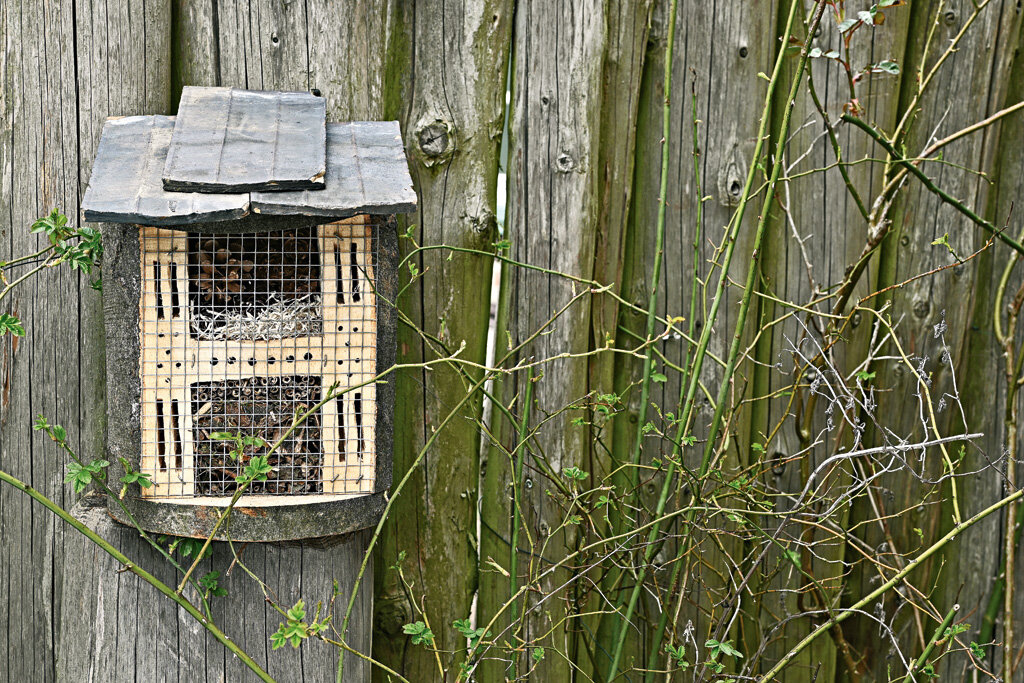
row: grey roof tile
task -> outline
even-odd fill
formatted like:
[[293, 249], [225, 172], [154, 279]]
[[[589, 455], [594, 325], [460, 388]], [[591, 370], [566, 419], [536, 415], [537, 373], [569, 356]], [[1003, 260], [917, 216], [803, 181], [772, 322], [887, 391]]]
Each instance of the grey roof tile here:
[[412, 212], [417, 201], [410, 176], [398, 123], [394, 121], [369, 122], [328, 123], [326, 188], [322, 191], [253, 192], [251, 198], [253, 212], [277, 215], [303, 215], [341, 218], [362, 213], [390, 214]]
[[184, 225], [202, 222], [230, 220], [245, 217], [249, 212], [249, 197], [248, 193], [230, 194], [209, 194], [168, 192], [163, 188], [161, 176], [174, 124], [174, 117], [160, 116], [134, 116], [108, 119], [104, 127], [89, 183], [82, 202], [85, 221], [147, 224], [161, 226]]
[[183, 90], [163, 176], [164, 188], [170, 190], [218, 193], [264, 190], [323, 189], [326, 166], [326, 104], [323, 98], [300, 92], [253, 91], [231, 88], [186, 86]]

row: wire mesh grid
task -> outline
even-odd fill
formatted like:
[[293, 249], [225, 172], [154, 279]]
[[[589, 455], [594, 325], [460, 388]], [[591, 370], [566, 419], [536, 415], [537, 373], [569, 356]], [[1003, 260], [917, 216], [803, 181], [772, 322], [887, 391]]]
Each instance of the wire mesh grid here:
[[[237, 479], [252, 457], [266, 454], [280, 441], [268, 461], [271, 468], [266, 480], [252, 483], [246, 493], [256, 505], [264, 496], [365, 493], [374, 490], [376, 395], [372, 380], [376, 370], [376, 300], [373, 283], [377, 259], [375, 233], [367, 216], [316, 227], [260, 234], [212, 235], [149, 227], [140, 227], [142, 282], [140, 311], [142, 402], [142, 469], [156, 485], [143, 491], [147, 497], [182, 499], [231, 496], [238, 488]], [[312, 411], [301, 425], [291, 428], [296, 414]], [[336, 384], [336, 397], [317, 407]]]

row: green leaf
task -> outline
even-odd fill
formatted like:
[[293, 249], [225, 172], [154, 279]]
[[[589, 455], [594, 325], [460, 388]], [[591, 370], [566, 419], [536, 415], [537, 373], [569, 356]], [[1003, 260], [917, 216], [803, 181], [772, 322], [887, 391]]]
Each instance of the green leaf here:
[[838, 24], [838, 29], [841, 33], [845, 33], [859, 23], [859, 19], [846, 19]]
[[667, 382], [667, 376], [662, 373], [658, 372], [654, 372], [651, 376], [651, 381], [658, 383], [663, 383]]
[[25, 331], [22, 323], [18, 318], [10, 314], [0, 314], [0, 335], [8, 333], [16, 337], [25, 337]]
[[286, 612], [288, 619], [296, 621], [301, 621], [305, 619], [306, 614], [304, 606], [304, 601], [300, 599], [296, 603], [295, 605]]
[[430, 645], [433, 643], [434, 634], [430, 631], [422, 621], [417, 621], [413, 623], [403, 625], [403, 632], [411, 637], [411, 642], [415, 645], [425, 644]]
[[898, 75], [900, 72], [900, 66], [895, 62], [889, 60], [885, 60], [877, 64], [877, 69], [886, 73], [894, 75]]
[[208, 573], [199, 579], [200, 586], [204, 588], [209, 595], [219, 596], [223, 596], [227, 595], [227, 589], [219, 586], [220, 572], [215, 570]]
[[873, 371], [872, 372], [864, 371], [859, 371], [856, 376], [859, 380], [863, 381], [867, 381], [875, 379], [877, 373]]
[[539, 662], [543, 660], [545, 656], [545, 650], [541, 647], [534, 647], [532, 650], [532, 657], [535, 662]]
[[721, 652], [727, 655], [732, 656], [736, 658], [742, 658], [743, 656], [740, 652], [733, 647], [731, 640], [719, 642], [719, 648]]
[[587, 472], [583, 471], [577, 467], [574, 466], [563, 469], [562, 472], [563, 476], [572, 480], [581, 481], [586, 479], [590, 476]]

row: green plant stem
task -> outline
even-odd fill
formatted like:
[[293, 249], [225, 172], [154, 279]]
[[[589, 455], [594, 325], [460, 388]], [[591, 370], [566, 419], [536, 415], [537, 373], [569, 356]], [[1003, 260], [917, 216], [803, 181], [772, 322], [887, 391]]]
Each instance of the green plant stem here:
[[[736, 240], [751, 193], [765, 142], [771, 105], [785, 59], [785, 51], [780, 49], [767, 90], [754, 152], [739, 205], [732, 219], [726, 239], [727, 243], [714, 299], [697, 348], [689, 380], [680, 423], [677, 443], [681, 441], [691, 417], [698, 379], [708, 343], [729, 279], [728, 271], [735, 249]], [[624, 615], [619, 627], [608, 680], [613, 680], [617, 674], [625, 640], [646, 576], [646, 571], [654, 552], [661, 525], [655, 525], [650, 531], [644, 557]], [[759, 224], [750, 271], [755, 271], [757, 264], [757, 247], [762, 239], [774, 186], [781, 172], [781, 161], [773, 168], [773, 182], [768, 186], [764, 209]], [[674, 476], [676, 458], [672, 457], [666, 472], [655, 515], [661, 518], [668, 500]], [[749, 282], [744, 297], [745, 306], [741, 310], [732, 347], [738, 356], [744, 316], [749, 305], [752, 287]], [[787, 102], [792, 105], [808, 58], [806, 46], [801, 52], [800, 64], [792, 84]], [[786, 46], [792, 33], [799, 3], [792, 2], [782, 42]], [[820, 21], [827, 0], [819, 0], [808, 35], [812, 35]], [[786, 113], [778, 145], [781, 152], [785, 143], [792, 106], [787, 106]], [[703, 477], [710, 462], [709, 453], [715, 433], [713, 428], [698, 477]], [[735, 361], [727, 359], [723, 387], [729, 384], [730, 367], [735, 367]], [[723, 402], [715, 407], [718, 416]], [[685, 554], [685, 542], [681, 554]]]
[[[691, 86], [691, 119], [693, 128], [692, 141], [693, 145], [692, 150], [694, 179], [697, 208], [695, 219], [695, 235], [693, 243], [693, 264], [699, 263], [699, 241], [702, 227], [703, 209], [703, 199], [699, 162], [700, 158], [699, 137], [699, 123], [696, 98], [696, 86], [694, 82]], [[653, 681], [670, 610], [661, 610], [648, 655], [648, 672], [644, 679], [649, 683]], [[689, 338], [693, 338], [695, 328], [696, 306], [699, 279], [695, 276], [692, 280], [691, 296], [688, 322]], [[673, 588], [677, 583], [679, 574], [684, 562], [678, 561], [673, 564], [672, 572], [668, 584], [669, 588], [668, 595], [671, 595]], [[682, 368], [687, 368], [692, 344], [687, 343]], [[678, 442], [673, 449], [682, 451]]]
[[959, 609], [959, 605], [955, 604], [948, 612], [943, 620], [937, 628], [920, 656], [912, 666], [908, 676], [911, 680], [917, 682], [914, 673], [920, 671], [926, 663], [928, 658], [935, 647], [938, 641], [942, 639], [945, 632], [950, 626], [956, 613]]
[[[510, 597], [514, 597], [517, 592], [519, 550], [518, 545], [519, 530], [521, 523], [521, 508], [519, 494], [523, 481], [523, 471], [527, 442], [530, 436], [529, 425], [530, 412], [533, 400], [533, 373], [532, 368], [527, 371], [527, 378], [524, 394], [523, 418], [519, 426], [519, 439], [516, 449], [515, 458], [515, 467], [513, 487], [513, 524], [511, 537], [509, 570], [510, 574]], [[513, 657], [510, 666], [514, 681], [518, 676], [518, 657]], [[517, 602], [512, 602], [511, 614], [516, 615], [518, 611]]]
[[134, 563], [125, 555], [87, 526], [40, 492], [22, 481], [4, 471], [0, 471], [0, 480], [27, 494], [85, 536], [134, 574], [157, 589], [163, 595], [172, 600], [185, 610], [220, 642], [244, 663], [263, 681], [273, 683], [274, 679], [197, 608], [173, 589]]
[[866, 133], [892, 157], [892, 162], [905, 168], [909, 172], [920, 180], [926, 188], [984, 230], [998, 239], [1018, 253], [1024, 254], [1024, 246], [988, 221], [981, 217], [960, 201], [950, 195], [939, 187], [916, 165], [909, 160], [902, 157], [890, 143], [870, 125], [858, 118], [844, 113], [842, 120], [859, 128]]
[[[660, 182], [655, 237], [655, 252], [651, 275], [645, 333], [647, 345], [653, 342], [660, 277], [664, 247], [670, 153], [669, 141], [671, 130], [671, 95], [673, 60], [678, 0], [670, 0], [663, 82], [664, 99], [663, 104]], [[634, 492], [639, 485], [639, 474], [638, 467], [645, 433], [643, 427], [646, 423], [653, 365], [653, 354], [648, 347], [645, 355], [641, 383], [641, 393], [636, 434], [631, 457], [631, 484]]]
[[1015, 492], [991, 505], [958, 525], [922, 553], [878, 588], [818, 626], [775, 664], [760, 680], [765, 683], [772, 681], [786, 666], [824, 632], [854, 615], [886, 593], [931, 557], [943, 549], [946, 545], [975, 524], [1013, 502], [1019, 500], [1024, 493], [1023, 489]]

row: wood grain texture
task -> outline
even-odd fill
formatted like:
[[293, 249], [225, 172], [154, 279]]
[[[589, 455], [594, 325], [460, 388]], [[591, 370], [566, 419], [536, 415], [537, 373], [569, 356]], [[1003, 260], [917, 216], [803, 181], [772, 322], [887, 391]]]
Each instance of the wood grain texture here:
[[[104, 70], [92, 78], [134, 69], [140, 90], [155, 99], [127, 103], [122, 95], [112, 95], [110, 108], [89, 102], [90, 131], [89, 162], [105, 114], [166, 113], [171, 108], [170, 45], [174, 35], [176, 84], [205, 84], [300, 91], [310, 87], [304, 74], [310, 71], [305, 20], [295, 21], [294, 13], [304, 11], [305, 3], [274, 3], [237, 8], [228, 3], [175, 3], [176, 27], [170, 26], [170, 3], [147, 4], [145, 17], [131, 16], [136, 31], [130, 36], [85, 36], [82, 42], [98, 53], [79, 53], [79, 59]], [[70, 641], [62, 651], [62, 679], [87, 680], [78, 675], [92, 666], [95, 680], [117, 680], [118, 675], [149, 680], [248, 680], [249, 674], [197, 624], [161, 599], [139, 600], [146, 590], [131, 579], [105, 571], [97, 573], [92, 563], [79, 563], [65, 573], [64, 584], [75, 587], [63, 603], [79, 609], [80, 600], [94, 600], [85, 613], [97, 615], [96, 629], [76, 629], [76, 635], [93, 641]], [[339, 546], [324, 549], [282, 548], [253, 544], [244, 549], [243, 560], [290, 604], [302, 596], [308, 604], [329, 597], [331, 578], [338, 578], [343, 588], [355, 577], [351, 562], [360, 562], [369, 538], [355, 534]], [[324, 680], [332, 678], [337, 652], [327, 647], [312, 657], [305, 649], [270, 651], [268, 635], [276, 629], [259, 588], [235, 566], [234, 590], [215, 609], [215, 618], [236, 636], [279, 680]], [[361, 642], [360, 649], [368, 652], [372, 593], [368, 588], [361, 593], [350, 635]], [[348, 48], [347, 53], [367, 55], [366, 63], [382, 51], [382, 24], [377, 18], [378, 42], [368, 32]], [[349, 107], [350, 118], [379, 119], [379, 88], [364, 88], [363, 107]], [[128, 555], [148, 558], [152, 566], [163, 566], [137, 537], [113, 526]], [[346, 51], [312, 54], [320, 74], [335, 74], [346, 57]], [[322, 7], [323, 30], [343, 25], [349, 16], [341, 3]], [[346, 667], [346, 681], [364, 680], [370, 674], [364, 663], [352, 657]], [[106, 31], [119, 29], [115, 21], [109, 30], [104, 7], [90, 8], [89, 26]], [[211, 566], [224, 571], [231, 562], [225, 546], [217, 543]], [[143, 25], [153, 45], [122, 56], [110, 52], [125, 49], [141, 39]], [[153, 649], [136, 648], [127, 630], [144, 628]], [[18, 666], [52, 666], [56, 647], [47, 655], [26, 659]], [[84, 80], [83, 97], [93, 97], [102, 92], [98, 83]], [[20, 407], [16, 424], [28, 425], [35, 408]], [[45, 680], [14, 668], [14, 680]], [[383, 72], [380, 67], [358, 72], [363, 81]], [[84, 168], [75, 170], [76, 178], [87, 179], [90, 165], [83, 160]], [[188, 27], [207, 26], [212, 42]], [[51, 486], [60, 487], [60, 477], [54, 472]], [[45, 616], [24, 623], [48, 624]], [[138, 64], [150, 65], [145, 80]], [[162, 69], [159, 81], [151, 77], [155, 68]], [[139, 616], [126, 620], [116, 610]], [[342, 117], [328, 105], [328, 116]], [[275, 46], [288, 45], [283, 57]], [[19, 445], [5, 438], [4, 447]], [[36, 647], [26, 639], [26, 652]], [[79, 420], [63, 418], [69, 426]], [[33, 636], [42, 645], [45, 639]]]
[[[968, 351], [965, 355], [965, 366], [970, 368], [963, 390], [968, 402], [966, 406], [969, 424], [990, 424], [985, 446], [990, 452], [1007, 442], [1007, 425], [994, 423], [992, 406], [1005, 404], [1005, 387], [996, 389], [988, 379], [1005, 372], [1005, 363], [999, 356], [993, 333], [994, 292], [1010, 255], [1009, 250], [996, 250], [986, 255], [986, 262], [979, 264], [978, 284], [971, 331], [968, 337]], [[998, 133], [997, 155], [993, 177], [995, 184], [990, 188], [987, 216], [1001, 224], [1009, 216], [1013, 225], [1021, 226], [1016, 208], [1024, 195], [1024, 157], [1016, 152], [1024, 141], [1024, 114], [1018, 113], [1005, 119]], [[979, 535], [978, 544], [961, 544], [960, 553], [973, 566], [994, 574], [991, 562], [998, 562], [996, 572], [1006, 558], [1003, 539], [1010, 522], [1005, 516], [999, 525], [992, 524]], [[1019, 637], [1024, 611], [1024, 592], [1020, 591], [1024, 551], [1024, 544], [1018, 544], [1015, 557], [1016, 570], [1011, 577], [1015, 590], [1014, 599], [1015, 639]], [[1024, 101], [1024, 59], [1018, 49], [1010, 75], [1003, 107]], [[971, 495], [985, 495], [990, 500], [1000, 493], [991, 482], [972, 482]], [[985, 582], [980, 596], [976, 587], [970, 585], [970, 595], [976, 603], [983, 604], [992, 594], [993, 583]], [[968, 663], [954, 662], [946, 669], [948, 677], [954, 680], [967, 675]], [[1009, 284], [1009, 291], [1016, 291], [1024, 281], [1019, 264]], [[1017, 481], [1021, 482], [1022, 470], [1017, 462]], [[1002, 639], [1002, 622], [995, 633]], [[1000, 550], [997, 559], [992, 557], [997, 546]], [[1018, 424], [1018, 440], [1024, 432]], [[994, 668], [1001, 671], [1002, 667], [999, 661]]]
[[[27, 229], [36, 218], [58, 205], [77, 225], [79, 201], [106, 115], [163, 111], [167, 108], [166, 77], [169, 61], [169, 4], [158, 1], [142, 4], [34, 3], [5, 3], [0, 10], [0, 188], [0, 260], [40, 249], [40, 240]], [[98, 297], [85, 280], [66, 268], [44, 274], [16, 293], [9, 305], [25, 322], [26, 338], [0, 340], [0, 458], [5, 468], [68, 507], [75, 499], [63, 482], [64, 462], [50, 442], [31, 432], [29, 423], [39, 412], [68, 427], [74, 447], [90, 457], [101, 456], [104, 424], [102, 324]], [[54, 681], [56, 652], [61, 633], [60, 595], [64, 581], [66, 531], [19, 492], [3, 487], [0, 496], [0, 621], [7, 626], [6, 649], [0, 657], [0, 681]]]
[[[809, 78], [836, 132], [844, 162], [853, 162], [846, 171], [868, 209], [882, 182], [883, 164], [865, 163], [865, 159], [878, 157], [878, 149], [859, 132], [837, 122], [852, 98], [845, 72], [837, 62], [815, 58], [795, 106], [783, 167], [781, 191], [777, 192], [761, 267], [760, 291], [806, 306], [841, 284], [848, 266], [857, 262], [868, 238], [868, 226], [847, 189], [821, 117], [806, 86]], [[766, 444], [766, 483], [780, 491], [801, 491], [807, 473], [841, 445], [848, 448], [854, 443], [849, 429], [827, 429], [830, 415], [837, 428], [841, 421], [834, 405], [818, 396], [813, 419], [805, 423], [802, 405], [794, 405], [786, 395], [753, 407], [748, 442]], [[791, 317], [762, 336], [754, 353], [759, 365], [751, 369], [753, 395], [761, 396], [781, 391], [794, 381], [794, 348], [811, 355], [821, 339], [821, 323], [765, 298], [759, 302], [759, 327], [785, 314]], [[855, 66], [889, 60], [903, 65], [910, 15], [909, 7], [887, 9], [885, 24], [871, 33], [858, 33], [851, 39], [851, 62]], [[899, 116], [900, 77], [878, 73], [857, 84], [856, 96], [864, 117], [891, 131]], [[817, 530], [805, 538], [820, 544], [815, 558], [802, 556], [827, 593], [826, 599], [836, 600], [846, 544]], [[801, 656], [783, 680], [802, 681], [811, 667], [821, 666], [819, 676], [828, 680], [847, 667], [837, 660], [836, 644], [829, 638], [822, 638]], [[835, 346], [829, 360], [841, 369], [866, 355], [872, 321], [857, 313], [845, 343]], [[807, 619], [789, 621], [765, 653], [760, 666], [771, 665], [813, 627]], [[792, 592], [778, 612], [761, 604], [759, 631], [766, 634], [782, 615], [793, 614], [809, 602]], [[809, 46], [827, 52], [843, 45], [835, 20], [828, 15]], [[763, 589], [799, 589], [804, 579], [781, 572], [762, 581]], [[868, 293], [877, 279], [877, 258], [870, 263], [854, 293], [853, 301]], [[852, 481], [838, 474], [823, 493], [834, 498]], [[766, 561], [769, 566], [780, 566], [779, 550], [771, 551]], [[799, 430], [806, 424], [810, 430], [812, 443], [803, 443]], [[830, 312], [835, 299], [817, 305], [815, 311]], [[815, 3], [805, 0], [801, 9], [809, 15]], [[790, 459], [813, 444], [804, 457]], [[838, 519], [845, 520], [848, 509]]]
[[[906, 353], [929, 374], [930, 390], [935, 400], [947, 393], [949, 408], [938, 413], [939, 429], [948, 434], [961, 433], [964, 417], [988, 435], [980, 452], [970, 448], [962, 466], [970, 472], [1000, 459], [1005, 442], [1000, 433], [999, 390], [991, 388], [1001, 376], [1001, 364], [979, 365], [979, 344], [991, 342], [972, 328], [972, 317], [992, 315], [981, 308], [991, 289], [978, 285], [1002, 271], [989, 271], [992, 262], [978, 259], [906, 285], [885, 298], [893, 303], [892, 318], [901, 321], [898, 335]], [[988, 3], [923, 98], [915, 126], [908, 142], [910, 150], [921, 149], [930, 139], [941, 138], [995, 112], [1005, 99], [1012, 49], [1002, 49], [1004, 36], [1019, 36], [1020, 14], [1007, 4]], [[911, 183], [894, 212], [894, 232], [882, 243], [880, 287], [954, 261], [947, 250], [929, 244], [946, 233], [957, 254], [969, 254], [984, 244], [987, 236], [918, 183]], [[992, 518], [917, 577], [915, 586], [941, 586], [933, 598], [940, 613], [956, 602], [969, 613], [983, 613], [989, 594], [987, 582], [964, 581], [968, 576], [993, 576], [998, 572], [1000, 523]], [[925, 544], [953, 526], [949, 486], [931, 483], [944, 470], [938, 453], [923, 463], [924, 482], [906, 472], [887, 484], [887, 511], [907, 511], [889, 524], [893, 537], [914, 548], [913, 528], [923, 529]], [[976, 175], [953, 165], [992, 172], [998, 143], [998, 128], [961, 139], [944, 150], [943, 159], [953, 164], [927, 164], [924, 169], [938, 185], [970, 206], [986, 211], [989, 186]], [[894, 433], [920, 438], [924, 433], [918, 411], [916, 379], [910, 369], [895, 362], [880, 365], [879, 382], [893, 390], [879, 400], [879, 410]], [[961, 515], [965, 518], [1004, 495], [998, 475], [991, 470], [983, 477], [967, 477], [958, 482]], [[966, 1], [943, 4], [935, 42], [942, 47], [960, 31], [975, 6]], [[909, 65], [921, 59], [921, 32], [913, 32], [914, 21], [934, 21], [938, 2], [915, 4], [906, 54]], [[857, 646], [875, 654], [867, 663], [878, 676], [885, 670], [888, 645], [874, 640]], [[958, 395], [968, 413], [962, 415], [951, 399]], [[913, 629], [903, 637], [919, 644], [919, 634]], [[936, 325], [946, 324], [944, 338], [936, 338]], [[882, 606], [890, 615], [896, 605], [888, 598]], [[945, 505], [932, 504], [938, 493], [946, 495]], [[869, 579], [852, 587], [853, 594], [863, 590]], [[944, 363], [944, 342], [952, 359]], [[937, 55], [932, 53], [925, 63], [929, 68]], [[1003, 225], [1006, 217], [988, 216]], [[901, 93], [901, 107], [906, 107], [906, 93]], [[970, 621], [977, 630], [981, 617]]]
[[[497, 237], [496, 188], [513, 2], [506, 0], [473, 0], [464, 3], [434, 2], [393, 2], [386, 85], [388, 93], [387, 117], [400, 119], [420, 201], [417, 213], [408, 220], [420, 245], [451, 245], [490, 252]], [[400, 551], [408, 553], [404, 571], [414, 585], [413, 594], [425, 603], [438, 648], [454, 651], [443, 659], [456, 672], [466, 641], [451, 627], [454, 620], [469, 617], [478, 577], [476, 545], [479, 431], [474, 422], [481, 415], [481, 401], [475, 396], [440, 434], [397, 500], [377, 558], [379, 568], [393, 565]], [[425, 277], [409, 289], [398, 304], [415, 325], [439, 341], [443, 348], [431, 343], [406, 326], [399, 332], [398, 361], [405, 364], [436, 358], [465, 345], [460, 357], [477, 362], [485, 361], [492, 261], [489, 257], [433, 251], [416, 256], [412, 262]], [[467, 377], [444, 365], [429, 372], [407, 370], [397, 377], [395, 480], [406, 472], [428, 438], [467, 393], [468, 383], [480, 375], [472, 369]], [[413, 646], [401, 628], [414, 614], [392, 570], [378, 572], [374, 657], [412, 678], [434, 675], [434, 657], [421, 647]], [[412, 243], [403, 239], [403, 253], [408, 253]]]
[[[74, 627], [66, 630], [60, 644], [59, 679], [69, 681], [96, 681], [253, 680], [253, 674], [187, 614], [131, 573], [120, 572], [118, 563], [84, 536], [68, 535], [67, 552], [88, 569], [66, 586], [62, 598], [63, 613], [78, 615]], [[333, 681], [337, 657], [336, 648], [312, 639], [297, 649], [272, 650], [268, 639], [282, 619], [264, 599], [264, 594], [241, 565], [258, 574], [275, 597], [288, 606], [303, 598], [311, 615], [319, 601], [327, 608], [336, 578], [344, 596], [357, 574], [369, 531], [344, 537], [340, 544], [325, 548], [298, 544], [276, 545], [236, 544], [237, 562], [226, 544], [217, 544], [212, 556], [201, 563], [199, 573], [220, 570], [220, 585], [228, 590], [228, 596], [211, 599], [213, 619], [244, 650], [278, 681]], [[77, 518], [170, 586], [180, 577], [156, 551], [139, 541], [137, 532], [110, 519], [101, 500], [79, 505], [73, 510]], [[369, 651], [371, 602], [369, 591], [356, 605], [349, 644], [363, 652]], [[354, 658], [346, 667], [346, 681], [368, 680], [368, 663]], [[185, 597], [198, 600], [189, 588]]]
[[[601, 175], [599, 160], [603, 68], [607, 31], [604, 3], [584, 0], [560, 3], [519, 2], [515, 16], [513, 80], [509, 128], [508, 213], [506, 228], [512, 259], [589, 280], [593, 276]], [[518, 585], [523, 585], [577, 546], [578, 539], [572, 526], [564, 526], [561, 506], [544, 492], [554, 488], [539, 470], [537, 461], [544, 459], [556, 476], [569, 467], [587, 468], [588, 431], [570, 424], [574, 413], [563, 408], [584, 398], [589, 391], [586, 359], [565, 357], [536, 369], [532, 405], [523, 405], [527, 377], [523, 372], [506, 381], [506, 399], [519, 395], [516, 413], [538, 432], [525, 451], [524, 479], [520, 484], [522, 523], [529, 533], [520, 534]], [[526, 647], [556, 648], [573, 662], [553, 655], [535, 664], [524, 658], [518, 667], [534, 680], [569, 680], [577, 662], [587, 666], [578, 636], [580, 626], [573, 615], [583, 610], [579, 595], [582, 585], [564, 568], [547, 574], [525, 600], [526, 617], [519, 635]], [[570, 282], [558, 276], [516, 268], [509, 272], [506, 328], [514, 346], [541, 330], [552, 315], [569, 303], [575, 292]], [[591, 299], [584, 296], [519, 353], [519, 360], [545, 358], [562, 353], [580, 354], [590, 347]], [[515, 440], [509, 438], [506, 448], [515, 448]], [[538, 601], [550, 592], [550, 600]]]
[[[678, 12], [671, 101], [670, 150], [664, 261], [661, 282], [651, 283], [660, 182], [664, 60], [667, 35], [667, 1], [656, 4], [641, 89], [633, 196], [627, 231], [621, 294], [625, 299], [644, 309], [653, 286], [659, 290], [657, 313], [661, 316], [684, 316], [689, 320], [692, 278], [719, 274], [710, 263], [740, 196], [754, 148], [759, 115], [764, 103], [764, 87], [752, 87], [759, 71], [770, 72], [773, 63], [777, 10], [774, 3], [719, 3], [713, 9], [680, 2]], [[671, 629], [678, 634], [692, 621], [698, 641], [707, 637], [721, 611], [703, 612], [714, 604], [729, 562], [706, 534], [694, 537], [701, 562], [692, 567], [693, 576], [685, 590], [683, 608]], [[620, 418], [614, 436], [613, 452], [624, 458], [634, 443], [640, 394], [634, 383], [641, 377], [642, 363], [620, 357], [616, 362], [615, 386], [629, 413], [629, 422]], [[739, 293], [729, 290], [720, 310], [708, 354], [723, 358], [732, 334]], [[645, 317], [632, 310], [620, 310], [618, 346], [635, 349], [645, 335]], [[678, 374], [668, 371], [669, 381], [651, 386], [651, 403], [666, 411], [677, 413], [680, 391]], [[757, 216], [748, 209], [730, 274], [741, 283], [746, 274], [749, 246]], [[694, 172], [693, 114], [694, 96], [700, 123], [698, 143], [701, 194], [711, 198], [705, 202], [695, 258], [698, 192]], [[638, 632], [624, 654], [623, 666], [646, 667], [650, 633], [645, 629]], [[714, 410], [705, 394], [697, 393], [693, 433], [701, 442]], [[711, 283], [705, 292], [698, 288], [694, 334], [700, 334], [714, 288]], [[685, 341], [670, 337], [659, 348], [676, 365], [684, 362]], [[702, 385], [714, 392], [720, 383], [721, 369], [709, 356], [701, 376]], [[736, 439], [724, 465], [730, 473], [748, 457], [745, 440]], [[662, 483], [655, 479], [639, 492], [644, 503], [653, 507]], [[685, 449], [683, 455], [688, 468], [700, 466], [700, 447]], [[644, 464], [662, 455], [653, 441], [641, 454]], [[658, 572], [651, 578], [667, 591], [669, 571]], [[748, 375], [742, 368], [736, 390], [741, 393]], [[662, 554], [666, 560], [674, 555], [675, 546], [670, 542]], [[653, 601], [646, 605], [646, 614], [658, 618]], [[648, 410], [648, 419], [660, 425], [656, 412]], [[664, 531], [673, 535], [679, 529], [666, 526]], [[725, 544], [735, 556], [738, 547]]]
[[220, 193], [268, 190], [323, 190], [326, 171], [326, 105], [324, 100], [309, 93], [192, 86], [185, 86], [180, 98], [162, 177], [164, 188], [170, 191]]

